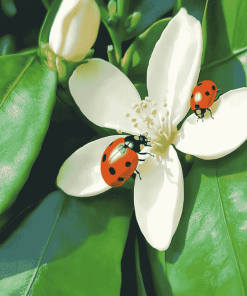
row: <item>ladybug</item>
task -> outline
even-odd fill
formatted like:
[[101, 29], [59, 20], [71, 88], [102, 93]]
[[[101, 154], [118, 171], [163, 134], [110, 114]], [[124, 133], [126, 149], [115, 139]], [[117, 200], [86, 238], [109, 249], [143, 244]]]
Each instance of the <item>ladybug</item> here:
[[144, 155], [150, 154], [148, 155], [155, 156], [146, 152], [141, 152], [145, 146], [153, 147], [147, 143], [150, 142], [146, 136], [142, 135], [138, 136], [131, 135], [129, 136], [120, 138], [112, 142], [105, 150], [101, 159], [101, 173], [104, 180], [109, 186], [115, 187], [119, 187], [129, 179], [134, 172], [138, 174], [141, 180], [140, 173], [136, 169], [139, 161], [145, 161], [145, 159], [139, 159], [137, 154]]
[[209, 108], [215, 101], [219, 99], [219, 96], [216, 100], [217, 92], [218, 92], [216, 84], [213, 81], [209, 80], [205, 80], [197, 84], [193, 90], [190, 101], [190, 105], [196, 116], [203, 121], [204, 115], [207, 109], [209, 111], [212, 118], [212, 113], [210, 109]]

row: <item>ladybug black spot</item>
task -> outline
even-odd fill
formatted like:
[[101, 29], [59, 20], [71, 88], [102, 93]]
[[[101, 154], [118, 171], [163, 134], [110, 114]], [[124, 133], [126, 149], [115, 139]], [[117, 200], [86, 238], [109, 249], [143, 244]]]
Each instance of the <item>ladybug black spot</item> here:
[[120, 178], [119, 176], [118, 181], [123, 181], [125, 179], [121, 177]]
[[193, 94], [192, 93], [191, 98], [193, 98]]
[[197, 108], [199, 108], [199, 105], [197, 104], [194, 106]]
[[108, 145], [110, 146], [114, 143], [112, 142], [112, 143]]
[[209, 92], [208, 91], [204, 93], [206, 94], [204, 95], [209, 96]]
[[102, 160], [102, 162], [105, 162], [106, 158], [106, 154], [104, 154]]
[[109, 171], [111, 175], [115, 175], [116, 172], [114, 168], [112, 166], [111, 168], [110, 166]]
[[127, 161], [125, 164], [126, 167], [130, 167], [131, 166], [131, 162]]
[[212, 89], [215, 90], [215, 86], [213, 84]]
[[196, 85], [198, 86], [202, 85], [202, 82], [201, 82]]

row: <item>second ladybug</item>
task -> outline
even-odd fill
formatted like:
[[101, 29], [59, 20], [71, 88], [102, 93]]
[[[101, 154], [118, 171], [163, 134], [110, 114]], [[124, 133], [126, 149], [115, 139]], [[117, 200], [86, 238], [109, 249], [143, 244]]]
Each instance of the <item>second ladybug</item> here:
[[153, 155], [147, 152], [139, 152], [146, 146], [152, 147], [147, 143], [150, 142], [145, 135], [136, 136], [132, 135], [124, 138], [120, 138], [112, 142], [106, 149], [103, 154], [101, 161], [101, 174], [105, 182], [110, 186], [115, 187], [119, 187], [129, 179], [134, 172], [138, 174], [141, 180], [140, 173], [136, 169], [139, 161], [145, 161], [145, 159], [139, 159], [138, 155]]
[[193, 90], [190, 101], [191, 108], [194, 112], [197, 117], [203, 121], [204, 115], [207, 109], [209, 111], [212, 118], [212, 113], [210, 109], [209, 108], [219, 97], [216, 100], [217, 92], [218, 92], [216, 84], [213, 81], [209, 80], [205, 80], [197, 84]]

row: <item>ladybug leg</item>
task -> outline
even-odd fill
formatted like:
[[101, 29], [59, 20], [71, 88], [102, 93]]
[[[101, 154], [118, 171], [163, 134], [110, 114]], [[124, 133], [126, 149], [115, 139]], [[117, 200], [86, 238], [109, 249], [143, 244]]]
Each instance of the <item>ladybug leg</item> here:
[[213, 101], [216, 102], [220, 97], [221, 95], [222, 97], [222, 94], [221, 94]]
[[214, 119], [212, 115], [212, 113], [210, 109], [208, 107], [207, 109], [210, 113], [212, 119]]
[[140, 180], [142, 180], [140, 173], [138, 170], [135, 170], [135, 173], [139, 175]]
[[138, 161], [145, 161], [145, 159], [138, 159]]
[[148, 153], [144, 152], [143, 153], [141, 152], [140, 152], [137, 154], [146, 155], [148, 154], [154, 157], [154, 155], [150, 153], [146, 152]]

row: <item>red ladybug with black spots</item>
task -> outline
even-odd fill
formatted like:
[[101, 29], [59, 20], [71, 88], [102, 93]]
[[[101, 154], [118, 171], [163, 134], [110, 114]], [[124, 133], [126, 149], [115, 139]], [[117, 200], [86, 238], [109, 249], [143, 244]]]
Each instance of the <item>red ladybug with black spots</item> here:
[[152, 147], [148, 143], [150, 142], [146, 136], [142, 135], [138, 136], [131, 135], [129, 136], [120, 138], [112, 142], [106, 149], [103, 154], [101, 161], [101, 173], [104, 180], [109, 186], [115, 187], [119, 187], [129, 179], [134, 172], [138, 174], [141, 180], [140, 173], [136, 169], [139, 161], [145, 161], [145, 159], [139, 159], [138, 155], [153, 155], [147, 152], [141, 152], [145, 146]]
[[210, 109], [209, 108], [215, 101], [219, 99], [219, 96], [216, 100], [217, 92], [218, 92], [216, 84], [213, 81], [209, 80], [205, 80], [197, 84], [193, 90], [190, 102], [191, 108], [194, 112], [197, 117], [203, 121], [203, 117], [207, 109], [209, 111], [212, 118], [212, 113]]

